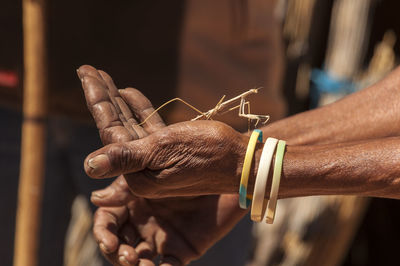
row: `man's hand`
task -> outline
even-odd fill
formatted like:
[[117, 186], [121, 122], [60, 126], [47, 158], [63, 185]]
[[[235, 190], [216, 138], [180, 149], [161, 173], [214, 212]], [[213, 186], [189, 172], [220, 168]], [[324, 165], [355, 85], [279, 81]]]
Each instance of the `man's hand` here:
[[155, 255], [160, 255], [161, 265], [184, 265], [203, 254], [214, 243], [229, 231], [246, 212], [238, 209], [237, 195], [207, 196], [192, 198], [169, 198], [157, 200], [149, 200], [141, 198], [133, 199], [123, 178], [115, 180], [112, 185], [104, 190], [93, 193], [92, 200], [96, 205], [111, 206], [99, 208], [95, 216], [94, 233], [104, 255], [113, 263], [118, 262], [124, 265], [133, 265], [139, 258], [142, 264], [147, 266]]
[[[94, 234], [100, 246], [102, 253], [115, 265], [135, 265], [140, 259], [140, 265], [152, 265], [151, 260], [158, 254], [165, 265], [175, 265], [184, 264], [202, 254], [233, 227], [243, 216], [247, 212], [238, 208], [238, 197], [234, 195], [210, 196], [191, 198], [152, 200], [134, 197], [122, 175], [114, 181], [114, 183], [105, 189], [92, 193], [92, 202], [100, 207], [96, 213], [94, 223]], [[89, 66], [83, 66], [78, 71], [84, 90], [87, 103], [99, 129], [100, 135], [104, 144], [121, 143], [143, 137], [163, 129], [165, 125], [157, 113], [142, 127], [138, 126], [136, 118], [142, 121], [154, 110], [147, 98], [138, 91], [130, 88], [118, 91], [108, 75]]]
[[193, 196], [211, 194], [231, 194], [237, 192], [240, 178], [241, 167], [246, 149], [248, 138], [222, 123], [214, 121], [194, 121], [179, 123], [163, 128], [144, 138], [133, 141], [108, 145], [89, 155], [85, 161], [85, 169], [87, 174], [94, 178], [102, 178], [111, 177], [123, 174], [135, 195], [150, 198], [158, 198], [174, 196]]

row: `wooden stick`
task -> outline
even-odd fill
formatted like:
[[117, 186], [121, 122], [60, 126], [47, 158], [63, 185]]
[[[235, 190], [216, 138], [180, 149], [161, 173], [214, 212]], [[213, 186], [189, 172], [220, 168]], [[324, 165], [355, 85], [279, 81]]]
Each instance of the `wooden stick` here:
[[24, 100], [23, 105], [24, 119], [22, 127], [22, 139], [18, 202], [14, 257], [14, 266], [35, 266], [38, 262], [38, 254], [42, 194], [45, 169], [45, 151], [47, 104], [47, 67], [46, 44], [46, 18], [45, 14], [46, 4], [46, 0], [23, 0], [24, 53], [24, 64], [25, 68], [24, 77]]

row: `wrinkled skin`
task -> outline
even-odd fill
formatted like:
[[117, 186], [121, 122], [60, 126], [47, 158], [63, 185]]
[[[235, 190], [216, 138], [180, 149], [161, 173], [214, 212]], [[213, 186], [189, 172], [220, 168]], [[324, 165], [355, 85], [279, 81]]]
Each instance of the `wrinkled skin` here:
[[[220, 123], [215, 123], [215, 143], [214, 150], [200, 150], [205, 146], [200, 142], [196, 143], [197, 138], [193, 134], [193, 127], [202, 126], [202, 122], [187, 126], [175, 125], [167, 128], [157, 113], [142, 127], [137, 125], [136, 117], [141, 122], [154, 110], [147, 98], [138, 91], [131, 88], [118, 91], [108, 75], [89, 66], [83, 66], [77, 71], [83, 86], [88, 107], [95, 120], [104, 144], [123, 143], [141, 138], [149, 143], [152, 137], [145, 137], [151, 134], [160, 139], [160, 134], [165, 136], [174, 135], [172, 139], [164, 139], [146, 149], [156, 155], [145, 159], [137, 158], [141, 169], [135, 164], [118, 165], [118, 154], [112, 154], [111, 169], [106, 175], [110, 176], [127, 171], [130, 167], [139, 172], [119, 177], [106, 189], [92, 193], [92, 202], [100, 207], [96, 212], [94, 222], [94, 235], [104, 256], [115, 265], [153, 265], [152, 260], [158, 254], [162, 265], [183, 265], [200, 256], [236, 224], [246, 212], [239, 209], [236, 195], [206, 196], [191, 198], [148, 199], [137, 197], [138, 195], [156, 198], [162, 193], [162, 188], [167, 183], [176, 189], [176, 195], [193, 195], [191, 183], [185, 180], [185, 168], [180, 167], [182, 162], [192, 164], [194, 170], [203, 171], [209, 164], [209, 157], [213, 151], [234, 153], [246, 146], [246, 139], [232, 129]], [[177, 139], [187, 137], [186, 141], [196, 144], [196, 152], [203, 151], [201, 158], [187, 158], [177, 154], [176, 161], [168, 162], [157, 159], [157, 155], [170, 145], [179, 145]], [[236, 137], [238, 145], [224, 152], [219, 142], [225, 137]], [[204, 174], [199, 182], [209, 183], [214, 182], [211, 174]], [[229, 169], [235, 177], [237, 168], [227, 164], [222, 169]], [[167, 179], [171, 173], [177, 174], [176, 181]], [[95, 176], [88, 165], [86, 160], [85, 167], [90, 175]], [[230, 186], [236, 182], [231, 179], [223, 182]], [[150, 188], [155, 186], [160, 189], [156, 192]], [[208, 173], [216, 173], [221, 170], [215, 169]], [[186, 135], [187, 128], [192, 134]], [[165, 171], [156, 171], [167, 167]], [[170, 132], [176, 130], [176, 135]]]
[[[96, 151], [87, 157], [93, 159], [86, 160], [85, 167], [87, 174], [95, 178], [105, 178], [119, 175], [123, 173], [125, 178], [135, 195], [150, 198], [160, 198], [168, 196], [186, 196], [231, 193], [236, 190], [239, 182], [240, 166], [246, 150], [247, 138], [223, 123], [211, 121], [194, 121], [174, 124], [164, 128], [140, 140], [110, 145]], [[98, 168], [103, 172], [97, 172]], [[108, 169], [105, 174], [104, 169]]]

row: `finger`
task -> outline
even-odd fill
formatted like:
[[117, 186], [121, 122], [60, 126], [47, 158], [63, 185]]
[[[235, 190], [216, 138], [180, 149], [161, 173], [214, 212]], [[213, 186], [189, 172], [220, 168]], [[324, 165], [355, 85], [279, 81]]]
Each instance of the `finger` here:
[[[102, 254], [106, 259], [108, 261], [113, 265], [119, 266], [120, 265], [124, 265], [122, 266], [129, 265], [136, 265], [140, 262], [139, 261], [138, 259], [133, 259], [137, 262], [131, 262], [126, 258], [127, 257], [131, 257], [135, 258], [129, 254], [125, 253], [124, 255], [120, 255], [119, 254], [119, 250], [116, 250], [118, 251], [109, 254], [105, 254], [103, 251]], [[123, 256], [126, 255], [126, 257]], [[132, 258], [131, 260], [132, 261]]]
[[[120, 97], [118, 91], [118, 90], [112, 78], [105, 72], [101, 70], [98, 70], [98, 72], [99, 74], [106, 84], [108, 88], [108, 92], [110, 96], [115, 97]], [[111, 100], [113, 100], [112, 98]]]
[[126, 266], [135, 265], [138, 263], [139, 259], [138, 255], [133, 247], [129, 245], [125, 244], [121, 244], [119, 247], [118, 252], [118, 260], [119, 264]]
[[145, 259], [141, 258], [140, 260], [139, 258], [139, 264], [137, 265], [142, 266], [152, 266], [156, 265], [151, 261], [153, 260]]
[[92, 66], [88, 65], [83, 65], [77, 69], [77, 73], [79, 78], [82, 80], [84, 76], [91, 76], [95, 78], [96, 78], [101, 81], [103, 79], [97, 70], [97, 69]]
[[[143, 128], [150, 134], [156, 131], [165, 126], [165, 124], [160, 116], [157, 112], [153, 114], [154, 108], [148, 98], [143, 95], [139, 90], [132, 88], [127, 88], [123, 90], [119, 90], [120, 94], [125, 101], [134, 112], [137, 117], [138, 117], [140, 122], [143, 122], [147, 117], [146, 123], [143, 124]], [[153, 115], [150, 118], [149, 115]]]
[[93, 178], [105, 178], [117, 176], [127, 173], [134, 173], [143, 170], [146, 166], [145, 160], [149, 151], [151, 151], [150, 146], [148, 143], [148, 136], [146, 138], [124, 143], [110, 144], [88, 155], [84, 163], [84, 168], [87, 174], [88, 175]]
[[113, 181], [113, 183], [104, 189], [92, 192], [91, 197], [91, 202], [95, 205], [99, 207], [114, 207], [126, 205], [130, 201], [136, 198], [130, 190], [128, 185], [123, 176], [119, 176], [118, 178]]
[[103, 254], [111, 254], [115, 252], [119, 246], [118, 231], [121, 226], [126, 220], [128, 216], [127, 209], [124, 207], [116, 207], [112, 208], [100, 208], [95, 212], [93, 230], [94, 236]]
[[114, 82], [112, 78], [105, 72], [101, 70], [99, 70], [99, 74], [107, 85], [109, 96], [111, 100], [115, 106], [118, 112], [122, 114], [124, 116], [120, 117], [127, 122], [129, 117], [133, 119], [132, 123], [136, 123], [138, 122], [134, 119], [133, 115], [125, 103], [122, 99]]
[[145, 241], [140, 242], [136, 247], [135, 250], [139, 257], [139, 258], [144, 259], [152, 259], [157, 255], [156, 251], [155, 246], [152, 239], [151, 240], [150, 238]]
[[[97, 213], [105, 222], [102, 223], [96, 215], [94, 231], [96, 240], [102, 239], [99, 245], [102, 253], [113, 265], [137, 265], [138, 261], [138, 256], [132, 244], [119, 242], [114, 249], [115, 244], [110, 244], [110, 236], [107, 235], [111, 230], [113, 241], [117, 241], [115, 233], [116, 232], [115, 227], [120, 228], [122, 224], [119, 224], [127, 219], [127, 210], [122, 208], [100, 208], [102, 212]], [[137, 232], [129, 225], [125, 223], [119, 231], [119, 238], [126, 242], [129, 241], [129, 242], [138, 237]], [[105, 233], [100, 231], [105, 228]]]
[[[103, 95], [106, 89], [103, 83], [94, 78], [90, 76], [83, 77], [83, 86], [87, 92], [98, 96], [97, 101], [87, 102], [92, 106], [88, 109], [90, 110], [98, 128], [100, 133], [101, 138], [105, 144], [116, 142], [127, 141], [137, 138], [134, 132], [130, 132], [126, 129], [121, 121], [119, 116], [115, 107], [109, 99], [108, 96]], [[95, 96], [88, 96], [88, 98], [95, 98]]]
[[[78, 75], [81, 79], [84, 92], [88, 108], [92, 113], [93, 106], [101, 102], [111, 102], [109, 95], [107, 86], [103, 79], [96, 69], [91, 66], [85, 65], [80, 67], [77, 71]], [[117, 113], [114, 107], [113, 109], [113, 114]]]
[[120, 142], [132, 140], [134, 136], [125, 128], [120, 120], [118, 113], [109, 96], [106, 84], [96, 69], [90, 66], [83, 66], [78, 69], [78, 74], [81, 79], [84, 92], [88, 108], [94, 119], [99, 130], [101, 138], [104, 144], [108, 144], [114, 142]]
[[108, 89], [109, 96], [117, 111], [121, 120], [126, 128], [130, 131], [132, 135], [137, 136], [137, 138], [142, 138], [148, 135], [146, 132], [141, 126], [138, 126], [138, 123], [134, 117], [128, 106], [125, 102], [121, 97], [119, 92], [112, 79], [106, 72], [99, 70], [99, 73], [107, 85]]

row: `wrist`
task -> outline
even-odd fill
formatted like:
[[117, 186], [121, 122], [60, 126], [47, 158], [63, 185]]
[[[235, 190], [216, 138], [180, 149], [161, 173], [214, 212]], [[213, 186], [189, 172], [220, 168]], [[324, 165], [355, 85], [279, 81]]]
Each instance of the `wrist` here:
[[[284, 198], [310, 195], [322, 189], [321, 187], [322, 183], [317, 181], [320, 179], [314, 177], [319, 175], [313, 166], [313, 161], [311, 157], [313, 154], [307, 146], [287, 146], [283, 161], [283, 165], [282, 174], [279, 191], [279, 198]], [[248, 182], [247, 191], [248, 195], [252, 195], [254, 190], [254, 186], [260, 162], [260, 160], [264, 144], [262, 143], [257, 143], [255, 149], [251, 165]], [[237, 164], [237, 169], [231, 193], [238, 193], [245, 154], [250, 137], [244, 136], [241, 146], [239, 158]], [[272, 182], [273, 168], [270, 168], [269, 175], [267, 180], [265, 196], [267, 199], [269, 196]], [[275, 154], [272, 160], [271, 165], [275, 165]], [[268, 137], [264, 137], [265, 140]]]
[[256, 129], [252, 133], [250, 137], [242, 135], [242, 142], [240, 150], [239, 148], [240, 154], [236, 157], [238, 160], [236, 163], [236, 174], [234, 180], [233, 192], [236, 193], [239, 191], [240, 197], [240, 206], [246, 209], [249, 203], [249, 199], [246, 199], [246, 195], [250, 194], [248, 189], [249, 177], [252, 176], [254, 171], [257, 167], [256, 165], [259, 152], [262, 148], [263, 135], [261, 130]]
[[[255, 181], [257, 174], [259, 166], [261, 156], [264, 144], [265, 143], [257, 143], [251, 168], [249, 178], [248, 187], [248, 191], [247, 191], [249, 195], [252, 195], [254, 190]], [[267, 184], [266, 191], [269, 191], [270, 186], [269, 181]], [[267, 179], [270, 180], [270, 178]]]
[[334, 160], [330, 159], [328, 154], [331, 154], [330, 149], [323, 146], [287, 146], [286, 152], [284, 157], [279, 197], [282, 198], [321, 195], [326, 195], [341, 194], [342, 188], [335, 178], [329, 178], [329, 173], [334, 173], [336, 170]]
[[[305, 167], [304, 162], [308, 152], [300, 147], [287, 146], [283, 161], [283, 165], [278, 198], [286, 198], [298, 196], [305, 196], [312, 191], [319, 188], [318, 184], [315, 184], [312, 177], [313, 172], [309, 171], [310, 167]], [[252, 195], [254, 190], [254, 186], [260, 162], [262, 151], [264, 144], [262, 143], [258, 143], [255, 151], [249, 178], [248, 189], [248, 194]], [[267, 199], [270, 194], [273, 173], [273, 169], [271, 166], [267, 180], [265, 196]], [[271, 165], [275, 165], [275, 154], [273, 155]]]

